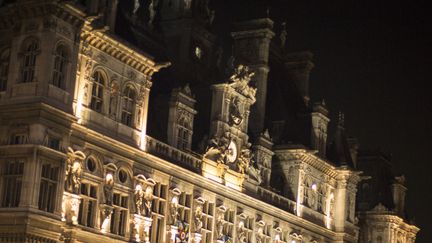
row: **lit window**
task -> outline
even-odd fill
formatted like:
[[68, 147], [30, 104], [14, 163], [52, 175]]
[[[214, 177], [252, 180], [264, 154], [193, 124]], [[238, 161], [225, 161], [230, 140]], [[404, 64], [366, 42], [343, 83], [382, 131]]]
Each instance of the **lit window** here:
[[65, 87], [65, 82], [67, 67], [68, 55], [65, 46], [61, 45], [60, 45], [55, 49], [54, 67], [52, 80], [52, 84], [57, 87], [60, 88], [64, 89]]
[[39, 44], [37, 40], [30, 40], [25, 43], [24, 48], [23, 58], [22, 71], [22, 75], [21, 82], [25, 83], [32, 82], [34, 81], [35, 73], [36, 58], [40, 51], [39, 48]]
[[133, 122], [133, 115], [136, 102], [135, 100], [136, 96], [135, 92], [133, 88], [128, 86], [124, 91], [123, 93], [122, 102], [122, 109], [121, 122], [124, 124], [128, 126], [132, 126]]
[[105, 80], [103, 74], [99, 71], [98, 71], [94, 73], [93, 77], [92, 94], [91, 98], [90, 107], [93, 110], [98, 112], [102, 112], [103, 100], [103, 95], [105, 83]]
[[39, 201], [38, 205], [39, 209], [48, 212], [54, 212], [56, 200], [56, 195], [58, 179], [58, 175], [59, 167], [55, 167], [49, 164], [43, 164], [42, 169], [40, 186], [39, 195]]
[[20, 200], [21, 189], [22, 183], [22, 179], [24, 168], [24, 162], [20, 161], [10, 161], [5, 164], [3, 175], [3, 188], [2, 203], [2, 207], [18, 207]]
[[0, 91], [5, 91], [7, 86], [7, 82], [8, 76], [9, 65], [10, 49], [8, 48], [6, 49], [4, 49], [0, 54]]

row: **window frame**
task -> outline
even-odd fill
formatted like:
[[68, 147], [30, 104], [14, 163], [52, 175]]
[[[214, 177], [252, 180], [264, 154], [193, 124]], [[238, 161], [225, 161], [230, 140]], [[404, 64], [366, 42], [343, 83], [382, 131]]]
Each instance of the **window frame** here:
[[22, 48], [21, 73], [20, 83], [28, 83], [35, 82], [36, 72], [36, 68], [37, 58], [41, 51], [40, 48], [40, 42], [38, 39], [34, 38], [30, 38], [23, 41]]
[[69, 66], [70, 52], [66, 44], [61, 43], [56, 46], [56, 47], [54, 51], [54, 60], [52, 78], [50, 81], [50, 84], [56, 87], [61, 89], [66, 90], [66, 83]]
[[101, 70], [95, 70], [92, 76], [92, 81], [91, 94], [89, 106], [90, 109], [97, 112], [102, 113], [104, 109], [104, 94], [107, 82], [107, 79], [105, 73]]
[[121, 123], [130, 127], [134, 127], [134, 122], [135, 114], [137, 93], [135, 88], [133, 86], [129, 85], [127, 85], [122, 94], [121, 101]]

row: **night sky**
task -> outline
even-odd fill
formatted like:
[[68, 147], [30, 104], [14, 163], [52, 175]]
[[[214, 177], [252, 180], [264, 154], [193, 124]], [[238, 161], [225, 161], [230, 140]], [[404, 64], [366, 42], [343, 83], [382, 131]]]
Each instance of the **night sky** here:
[[307, 0], [305, 1], [276, 1], [286, 5], [286, 18], [288, 30], [287, 45], [290, 50], [311, 50], [315, 55], [315, 67], [311, 74], [312, 99], [325, 98], [334, 119], [339, 110], [345, 112], [345, 122], [348, 134], [358, 138], [361, 148], [371, 149], [380, 148], [383, 152], [391, 153], [396, 172], [405, 173], [408, 188], [407, 203], [408, 214], [421, 229], [416, 242], [424, 243], [432, 241], [432, 214], [431, 210], [432, 194], [428, 191], [432, 185], [432, 162], [430, 158], [432, 131], [432, 98], [430, 89], [432, 56], [432, 38], [428, 35], [431, 30], [431, 19], [430, 8], [426, 8], [426, 1], [385, 2], [370, 0], [347, 0], [325, 1]]

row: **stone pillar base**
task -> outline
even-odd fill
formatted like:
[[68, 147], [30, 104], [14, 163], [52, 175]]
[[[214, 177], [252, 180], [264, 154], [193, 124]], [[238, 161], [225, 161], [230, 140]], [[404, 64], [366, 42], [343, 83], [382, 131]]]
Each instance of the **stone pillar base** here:
[[72, 193], [66, 192], [65, 191], [63, 195], [62, 208], [62, 212], [61, 217], [62, 215], [62, 221], [66, 222], [68, 224], [78, 225], [79, 206], [81, 202], [81, 196]]

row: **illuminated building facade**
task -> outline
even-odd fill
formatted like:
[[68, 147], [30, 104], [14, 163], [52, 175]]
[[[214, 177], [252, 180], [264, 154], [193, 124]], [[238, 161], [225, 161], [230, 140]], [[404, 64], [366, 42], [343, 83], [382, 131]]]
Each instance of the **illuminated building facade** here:
[[[232, 54], [227, 55], [210, 30], [216, 14], [207, 1], [176, 0], [158, 1], [30, 1], [4, 1], [0, 11], [0, 241], [7, 242], [260, 242], [380, 242], [414, 242], [418, 228], [405, 222], [402, 213], [405, 188], [401, 182], [393, 185], [394, 204], [356, 212], [357, 185], [363, 180], [356, 148], [344, 135], [343, 114], [339, 116], [334, 142], [327, 147], [329, 113], [324, 102], [311, 103], [308, 90], [309, 72], [313, 66], [310, 52], [285, 53], [286, 31], [282, 28], [276, 39], [271, 18], [260, 18], [236, 22], [230, 36], [233, 46]], [[378, 232], [374, 230], [378, 222], [374, 217], [383, 221]], [[396, 233], [386, 234], [388, 224]]]

